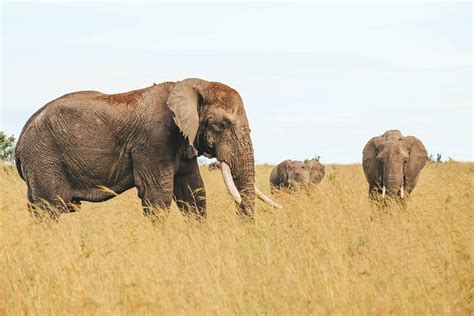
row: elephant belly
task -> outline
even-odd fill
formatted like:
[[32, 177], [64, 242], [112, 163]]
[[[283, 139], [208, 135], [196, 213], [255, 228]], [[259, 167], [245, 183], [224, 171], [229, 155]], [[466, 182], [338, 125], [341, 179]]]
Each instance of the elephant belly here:
[[83, 156], [83, 160], [70, 160], [69, 163], [65, 163], [65, 172], [72, 190], [74, 199], [95, 202], [100, 202], [111, 198], [133, 187], [134, 185], [133, 168], [130, 155], [111, 152], [103, 152], [99, 154], [90, 150], [80, 152]]
[[72, 196], [72, 200], [77, 201], [100, 202], [108, 200], [116, 196], [133, 187], [133, 184], [126, 185], [128, 186], [123, 185], [119, 187], [111, 188], [105, 186], [101, 186], [97, 188], [93, 188], [74, 190]]
[[114, 197], [119, 194], [135, 186], [134, 185], [133, 174], [131, 173], [125, 177], [120, 179], [113, 183], [106, 181], [101, 181], [101, 179], [94, 179], [94, 181], [77, 181], [71, 185], [73, 188], [72, 192], [73, 200], [81, 201], [98, 202], [104, 201]]

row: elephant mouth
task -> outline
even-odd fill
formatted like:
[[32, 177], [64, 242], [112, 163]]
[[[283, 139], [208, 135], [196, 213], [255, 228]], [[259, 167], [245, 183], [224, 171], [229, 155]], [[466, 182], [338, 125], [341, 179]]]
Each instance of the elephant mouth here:
[[385, 198], [387, 195], [401, 197], [399, 198], [404, 199], [405, 197], [405, 192], [404, 188], [405, 182], [405, 177], [403, 177], [403, 179], [402, 183], [398, 189], [399, 190], [387, 190], [387, 188], [385, 184], [384, 185], [384, 180], [382, 176], [382, 184], [383, 182], [382, 191], [382, 198]]
[[[399, 197], [402, 199], [404, 199], [405, 195], [404, 191], [404, 187], [405, 186], [401, 185], [399, 190], [397, 194], [399, 194]], [[385, 198], [387, 194], [386, 195], [387, 188], [386, 190], [385, 184], [382, 188], [382, 198]]]

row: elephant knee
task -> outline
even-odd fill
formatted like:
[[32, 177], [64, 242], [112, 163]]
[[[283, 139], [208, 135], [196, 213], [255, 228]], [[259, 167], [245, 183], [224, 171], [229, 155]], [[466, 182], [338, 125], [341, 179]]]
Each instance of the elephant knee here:
[[33, 218], [38, 220], [42, 222], [42, 221], [49, 220], [57, 221], [61, 215], [62, 211], [60, 207], [55, 207], [45, 201], [38, 201], [36, 202], [28, 202], [27, 206], [30, 214]]

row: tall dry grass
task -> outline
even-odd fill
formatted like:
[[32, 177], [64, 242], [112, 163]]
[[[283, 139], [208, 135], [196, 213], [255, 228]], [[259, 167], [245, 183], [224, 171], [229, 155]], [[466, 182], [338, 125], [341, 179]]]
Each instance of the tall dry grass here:
[[[26, 209], [25, 186], [13, 169], [5, 167], [1, 170], [0, 251], [0, 314], [145, 314], [156, 313], [179, 314], [412, 314], [473, 314], [474, 287], [473, 243], [474, 163], [446, 163], [427, 165], [406, 209], [395, 207], [381, 210], [371, 207], [367, 199], [367, 186], [360, 165], [329, 165], [325, 178], [319, 187], [292, 195], [281, 193], [273, 196], [285, 209], [274, 211], [257, 201], [255, 223], [242, 222], [235, 214], [233, 202], [224, 188], [219, 172], [203, 171], [208, 197], [208, 220], [202, 222], [184, 219], [174, 206], [167, 219], [155, 225], [143, 217], [136, 191], [132, 190], [105, 203], [84, 203], [81, 213], [63, 215], [57, 223], [38, 223], [29, 216]], [[259, 166], [257, 170], [257, 183], [264, 191], [269, 192], [268, 176], [271, 166]]]

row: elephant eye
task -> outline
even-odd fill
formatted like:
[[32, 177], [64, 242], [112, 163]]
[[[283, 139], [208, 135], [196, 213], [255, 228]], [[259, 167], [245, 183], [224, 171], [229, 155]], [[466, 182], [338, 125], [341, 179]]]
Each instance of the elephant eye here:
[[228, 120], [224, 119], [219, 125], [220, 130], [221, 129], [225, 129], [229, 127], [230, 126], [230, 122]]

